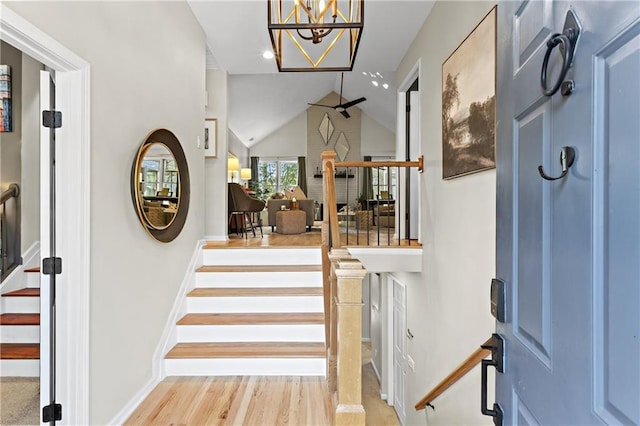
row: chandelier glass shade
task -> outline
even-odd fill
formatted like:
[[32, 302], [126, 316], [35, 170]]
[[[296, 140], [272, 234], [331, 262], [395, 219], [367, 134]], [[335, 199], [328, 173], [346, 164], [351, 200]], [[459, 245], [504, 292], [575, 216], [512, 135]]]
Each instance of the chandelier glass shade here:
[[328, 71], [352, 71], [363, 28], [364, 0], [267, 0], [268, 8], [268, 27], [276, 62], [280, 72]]

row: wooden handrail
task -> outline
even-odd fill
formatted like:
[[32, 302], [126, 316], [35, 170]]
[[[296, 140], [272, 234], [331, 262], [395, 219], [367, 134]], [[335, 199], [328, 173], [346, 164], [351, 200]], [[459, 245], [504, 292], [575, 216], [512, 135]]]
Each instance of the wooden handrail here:
[[0, 204], [3, 204], [11, 198], [16, 197], [19, 195], [20, 191], [18, 184], [14, 183], [10, 185], [8, 189], [1, 194], [0, 199]]
[[[450, 387], [463, 377], [485, 358], [491, 354], [491, 350], [480, 347], [475, 351], [457, 368], [437, 385], [415, 405], [415, 409], [419, 410], [423, 409]], [[484, 346], [491, 345], [491, 338], [481, 345]]]
[[351, 167], [355, 168], [362, 167], [368, 168], [377, 167], [416, 167], [420, 173], [423, 171], [424, 157], [420, 156], [417, 161], [349, 161], [335, 162], [335, 168], [341, 167], [341, 168], [345, 167], [349, 168]]

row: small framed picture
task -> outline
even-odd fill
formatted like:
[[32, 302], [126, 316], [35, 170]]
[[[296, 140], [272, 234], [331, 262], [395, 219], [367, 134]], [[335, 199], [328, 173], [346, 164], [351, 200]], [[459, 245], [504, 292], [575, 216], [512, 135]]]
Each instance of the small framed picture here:
[[209, 118], [205, 120], [204, 143], [205, 158], [217, 158], [217, 119], [213, 118]]

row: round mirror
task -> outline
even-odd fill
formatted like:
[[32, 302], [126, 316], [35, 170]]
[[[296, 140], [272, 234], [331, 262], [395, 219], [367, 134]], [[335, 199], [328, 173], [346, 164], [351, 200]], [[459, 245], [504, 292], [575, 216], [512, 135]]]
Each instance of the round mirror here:
[[184, 226], [189, 206], [189, 179], [188, 168], [185, 155], [180, 143], [173, 133], [165, 129], [160, 129], [151, 133], [139, 149], [132, 168], [131, 184], [133, 202], [139, 218], [145, 229], [152, 237], [162, 242], [169, 242], [176, 238]]

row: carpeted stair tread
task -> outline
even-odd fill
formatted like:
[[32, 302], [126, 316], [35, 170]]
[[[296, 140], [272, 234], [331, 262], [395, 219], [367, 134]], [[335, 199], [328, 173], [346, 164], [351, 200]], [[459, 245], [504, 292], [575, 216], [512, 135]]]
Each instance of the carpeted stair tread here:
[[33, 288], [29, 287], [31, 288], [25, 288], [9, 292], [2, 295], [2, 297], [39, 297], [40, 295], [40, 289], [38, 288]]
[[39, 343], [2, 343], [0, 346], [0, 359], [39, 359], [40, 349]]
[[324, 324], [324, 313], [192, 313], [184, 316], [176, 323], [179, 325], [276, 325], [293, 324], [297, 325], [302, 324]]
[[309, 272], [322, 271], [322, 265], [221, 265], [217, 266], [213, 265], [206, 265], [200, 267], [195, 271], [200, 272]]
[[219, 343], [207, 342], [205, 343], [178, 343], [168, 352], [165, 358], [177, 358], [181, 359], [202, 358], [325, 358], [325, 346], [323, 342], [247, 342]]
[[9, 314], [4, 314], [0, 315], [0, 325], [23, 325], [27, 326], [40, 325], [40, 313], [11, 313]]
[[194, 289], [188, 293], [187, 297], [269, 297], [292, 296], [323, 296], [323, 289], [320, 287], [291, 287], [269, 288], [246, 288], [198, 288]]

